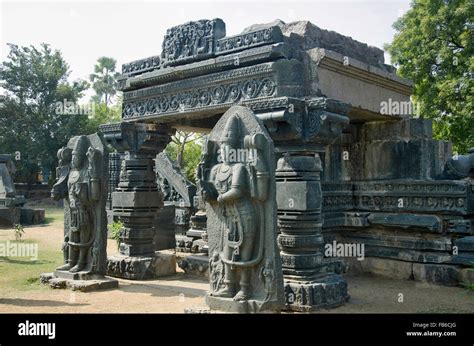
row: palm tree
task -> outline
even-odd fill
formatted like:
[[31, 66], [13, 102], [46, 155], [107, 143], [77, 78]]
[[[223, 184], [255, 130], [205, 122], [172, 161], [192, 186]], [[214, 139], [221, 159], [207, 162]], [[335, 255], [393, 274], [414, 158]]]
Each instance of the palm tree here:
[[115, 71], [116, 65], [116, 60], [112, 58], [106, 57], [100, 57], [94, 67], [95, 73], [91, 74], [89, 78], [92, 83], [92, 86], [96, 93], [95, 100], [98, 102], [104, 102], [106, 106], [111, 103], [111, 98], [116, 94], [117, 90], [117, 80], [116, 80], [119, 75], [119, 73]]

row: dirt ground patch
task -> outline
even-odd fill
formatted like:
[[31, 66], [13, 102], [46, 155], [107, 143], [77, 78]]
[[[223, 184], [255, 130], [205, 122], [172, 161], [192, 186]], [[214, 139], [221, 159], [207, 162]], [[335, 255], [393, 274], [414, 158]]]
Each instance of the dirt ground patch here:
[[[176, 275], [155, 280], [139, 281], [119, 280], [119, 289], [86, 293], [64, 290], [54, 290], [39, 283], [36, 279], [42, 272], [51, 271], [62, 262], [61, 246], [63, 239], [63, 234], [61, 213], [59, 209], [48, 209], [50, 223], [42, 226], [26, 227], [23, 239], [27, 242], [38, 243], [39, 256], [37, 261], [17, 260], [10, 258], [0, 258], [0, 313], [97, 313], [101, 312], [120, 313], [183, 313], [186, 308], [205, 306], [204, 297], [209, 284], [205, 280], [189, 276], [179, 270]], [[458, 287], [446, 287], [419, 283], [412, 281], [401, 281], [372, 276], [348, 276], [347, 280], [351, 299], [346, 305], [330, 310], [320, 310], [321, 313], [474, 313], [474, 292]], [[12, 229], [0, 229], [0, 241], [13, 241], [15, 236]], [[109, 254], [117, 253], [116, 243], [110, 239], [108, 246]], [[404, 296], [400, 303], [400, 294]]]

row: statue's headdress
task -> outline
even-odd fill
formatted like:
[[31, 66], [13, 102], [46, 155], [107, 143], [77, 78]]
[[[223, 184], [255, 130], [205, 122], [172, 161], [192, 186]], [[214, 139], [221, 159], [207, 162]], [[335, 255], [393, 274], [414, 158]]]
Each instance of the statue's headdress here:
[[82, 157], [83, 156], [86, 154], [89, 146], [89, 142], [87, 136], [81, 135], [83, 136], [79, 136], [74, 147], [72, 154]]
[[229, 117], [225, 125], [222, 133], [220, 137], [219, 141], [221, 144], [225, 143], [229, 144], [233, 146], [238, 146], [239, 144], [240, 137], [239, 124], [239, 119], [237, 115], [232, 115], [234, 116]]

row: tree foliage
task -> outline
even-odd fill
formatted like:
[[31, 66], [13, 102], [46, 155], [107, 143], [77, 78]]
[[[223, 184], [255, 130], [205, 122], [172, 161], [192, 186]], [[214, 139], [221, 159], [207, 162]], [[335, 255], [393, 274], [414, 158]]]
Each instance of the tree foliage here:
[[16, 45], [9, 44], [10, 51], [6, 61], [0, 65], [0, 85], [4, 90], [0, 103], [0, 152], [6, 153], [21, 152], [21, 158], [17, 173], [25, 181], [32, 182], [40, 166], [53, 172], [57, 161], [56, 154], [57, 150], [66, 143], [70, 137], [83, 133], [87, 127], [88, 118], [87, 114], [73, 114], [57, 111], [57, 105], [66, 102], [76, 102], [88, 86], [87, 82], [81, 81], [70, 83], [67, 79], [69, 75], [69, 67], [58, 50], [52, 50], [49, 45], [43, 44], [39, 47], [20, 47]]
[[196, 178], [195, 176], [196, 170], [200, 160], [202, 151], [202, 135], [191, 132], [178, 131], [177, 130], [171, 141], [166, 148], [166, 151], [172, 160], [176, 161], [177, 165], [185, 175], [187, 179], [194, 183]]
[[[103, 102], [79, 104], [84, 91], [91, 86], [88, 82], [80, 80], [72, 83], [68, 81], [69, 67], [58, 50], [52, 50], [49, 45], [43, 44], [39, 47], [21, 47], [11, 44], [8, 58], [0, 65], [0, 85], [4, 90], [0, 100], [0, 153], [21, 153], [21, 160], [17, 164], [16, 180], [31, 183], [36, 181], [36, 176], [40, 169], [52, 172], [51, 179], [54, 179], [55, 168], [57, 164], [57, 150], [66, 144], [72, 136], [97, 132], [99, 125], [119, 121], [121, 116], [121, 95], [118, 96], [118, 102], [110, 107], [110, 96], [116, 94], [114, 82], [102, 91]], [[99, 58], [99, 63], [114, 72], [116, 60], [109, 58]]]
[[417, 0], [412, 2], [412, 8], [395, 22], [393, 26], [397, 32], [392, 43], [386, 47], [392, 58], [392, 62], [398, 67], [398, 71], [401, 76], [413, 80], [414, 84], [414, 101], [418, 102], [421, 116], [433, 119], [435, 136], [439, 139], [451, 140], [454, 145], [454, 149], [460, 153], [466, 153], [470, 147], [474, 147], [474, 43], [473, 31], [474, 2], [470, 0]]

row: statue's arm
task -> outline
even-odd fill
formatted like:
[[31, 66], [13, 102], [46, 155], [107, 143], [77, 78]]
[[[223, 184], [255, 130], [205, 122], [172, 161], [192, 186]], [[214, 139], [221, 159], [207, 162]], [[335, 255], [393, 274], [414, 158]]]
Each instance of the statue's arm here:
[[60, 167], [57, 169], [57, 173], [58, 177], [56, 182], [53, 186], [53, 188], [51, 192], [51, 196], [55, 201], [65, 198], [68, 194], [68, 190], [67, 183], [69, 175], [69, 168], [65, 166], [64, 167]]
[[215, 177], [215, 170], [211, 170], [210, 175], [210, 181], [202, 180], [200, 180], [201, 190], [202, 197], [204, 201], [208, 201], [208, 202], [217, 198], [217, 192], [215, 188], [211, 182], [214, 181]]
[[244, 191], [247, 186], [246, 182], [247, 178], [247, 171], [243, 165], [237, 165], [233, 170], [232, 182], [231, 189], [218, 197], [218, 202], [222, 202], [231, 201], [239, 198], [244, 195]]
[[100, 166], [102, 159], [102, 154], [92, 146], [88, 148], [87, 156], [89, 160], [88, 174], [90, 178], [89, 183], [88, 190], [89, 188], [90, 196], [91, 200], [96, 201], [100, 201], [101, 191], [101, 183], [100, 170], [101, 172]]

